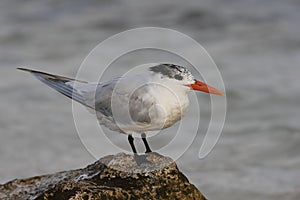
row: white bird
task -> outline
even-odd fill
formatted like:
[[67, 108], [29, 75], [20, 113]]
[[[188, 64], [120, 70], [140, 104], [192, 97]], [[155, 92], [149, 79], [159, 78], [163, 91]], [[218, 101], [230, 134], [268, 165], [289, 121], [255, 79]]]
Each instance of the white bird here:
[[130, 75], [114, 79], [110, 81], [99, 83], [91, 83], [61, 76], [46, 73], [29, 69], [19, 68], [18, 69], [30, 72], [38, 79], [59, 92], [72, 99], [95, 111], [100, 124], [114, 131], [126, 134], [128, 134], [128, 140], [134, 154], [137, 154], [132, 133], [140, 133], [146, 149], [146, 153], [152, 152], [146, 138], [146, 132], [151, 131], [160, 130], [171, 126], [181, 119], [186, 112], [189, 104], [188, 95], [188, 91], [195, 90], [223, 96], [224, 94], [218, 90], [206, 84], [195, 79], [191, 73], [187, 68], [173, 64], [159, 64], [149, 68], [146, 72], [136, 75]]

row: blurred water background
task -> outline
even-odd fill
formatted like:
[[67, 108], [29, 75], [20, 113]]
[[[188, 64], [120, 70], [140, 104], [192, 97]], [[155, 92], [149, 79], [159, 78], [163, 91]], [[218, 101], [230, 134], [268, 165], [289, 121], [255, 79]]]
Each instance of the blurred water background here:
[[[185, 1], [175, 0], [169, 1], [153, 0], [149, 1], [131, 0], [74, 0], [70, 1], [48, 0], [41, 1], [35, 0], [5, 0], [0, 2], [0, 135], [0, 182], [3, 183], [15, 178], [22, 178], [82, 167], [94, 161], [94, 157], [83, 147], [74, 125], [70, 100], [51, 90], [26, 74], [16, 71], [17, 66], [33, 66], [38, 69], [68, 76], [75, 76], [78, 68], [85, 57], [97, 44], [112, 35], [131, 28], [147, 26], [156, 26], [175, 29], [189, 35], [203, 45], [211, 55], [218, 66], [225, 83], [228, 103], [226, 123], [220, 140], [209, 156], [202, 160], [197, 157], [200, 143], [203, 137], [199, 136], [191, 147], [178, 161], [179, 167], [200, 190], [210, 199], [234, 200], [247, 199], [300, 199], [300, 80], [300, 2], [296, 0], [189, 0]], [[126, 136], [119, 141], [127, 147]]]

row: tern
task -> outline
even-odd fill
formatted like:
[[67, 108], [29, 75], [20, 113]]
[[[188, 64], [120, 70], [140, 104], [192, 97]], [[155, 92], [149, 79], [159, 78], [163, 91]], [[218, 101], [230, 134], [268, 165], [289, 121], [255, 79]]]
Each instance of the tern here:
[[152, 152], [146, 138], [147, 131], [155, 131], [167, 128], [179, 121], [185, 114], [189, 105], [188, 92], [193, 90], [217, 95], [224, 96], [222, 92], [211, 86], [194, 78], [191, 72], [185, 67], [174, 64], [163, 63], [161, 64], [156, 64], [150, 67], [143, 73], [116, 78], [110, 81], [98, 83], [87, 82], [34, 70], [25, 68], [18, 68], [18, 69], [29, 72], [35, 76], [39, 80], [57, 91], [92, 110], [96, 113], [99, 123], [111, 130], [128, 135], [128, 141], [135, 156], [137, 153], [134, 143], [133, 133], [141, 134], [142, 139], [147, 153]]

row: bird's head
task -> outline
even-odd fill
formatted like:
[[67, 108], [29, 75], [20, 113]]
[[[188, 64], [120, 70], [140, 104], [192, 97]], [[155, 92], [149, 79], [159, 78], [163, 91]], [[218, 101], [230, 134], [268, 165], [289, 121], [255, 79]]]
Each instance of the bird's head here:
[[181, 86], [185, 89], [188, 90], [193, 90], [200, 91], [212, 94], [220, 95], [221, 96], [225, 96], [222, 92], [211, 86], [194, 78], [194, 77], [190, 71], [186, 68], [185, 67], [172, 64], [160, 64], [149, 68], [151, 72], [152, 72], [159, 75], [162, 79], [166, 79], [170, 81], [174, 84]]

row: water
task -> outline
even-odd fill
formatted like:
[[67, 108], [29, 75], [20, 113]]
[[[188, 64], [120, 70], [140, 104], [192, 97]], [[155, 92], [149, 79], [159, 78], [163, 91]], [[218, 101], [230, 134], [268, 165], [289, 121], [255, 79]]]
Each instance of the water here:
[[[300, 84], [298, 77], [300, 73], [299, 61], [300, 45], [299, 3], [293, 0], [287, 1], [266, 0], [262, 1], [223, 1], [219, 0], [207, 1], [139, 1], [135, 0], [125, 1], [42, 1], [32, 0], [26, 1], [9, 0], [0, 2], [0, 87], [1, 101], [0, 128], [1, 132], [0, 149], [0, 183], [16, 178], [22, 178], [82, 167], [95, 160], [83, 146], [76, 132], [72, 116], [72, 108], [69, 100], [52, 91], [26, 74], [14, 70], [20, 66], [33, 66], [42, 70], [74, 77], [79, 65], [90, 50], [101, 41], [114, 34], [132, 28], [143, 26], [160, 26], [177, 30], [190, 35], [204, 46], [215, 60], [222, 74], [225, 83], [228, 105], [226, 123], [220, 140], [209, 156], [202, 160], [197, 159], [199, 146], [203, 138], [199, 136], [188, 151], [178, 161], [179, 167], [200, 190], [210, 199], [300, 199], [300, 137], [299, 112]], [[121, 137], [119, 141], [120, 145], [129, 148], [125, 137]], [[150, 138], [152, 145], [161, 138]], [[205, 97], [199, 97], [205, 102]]]

